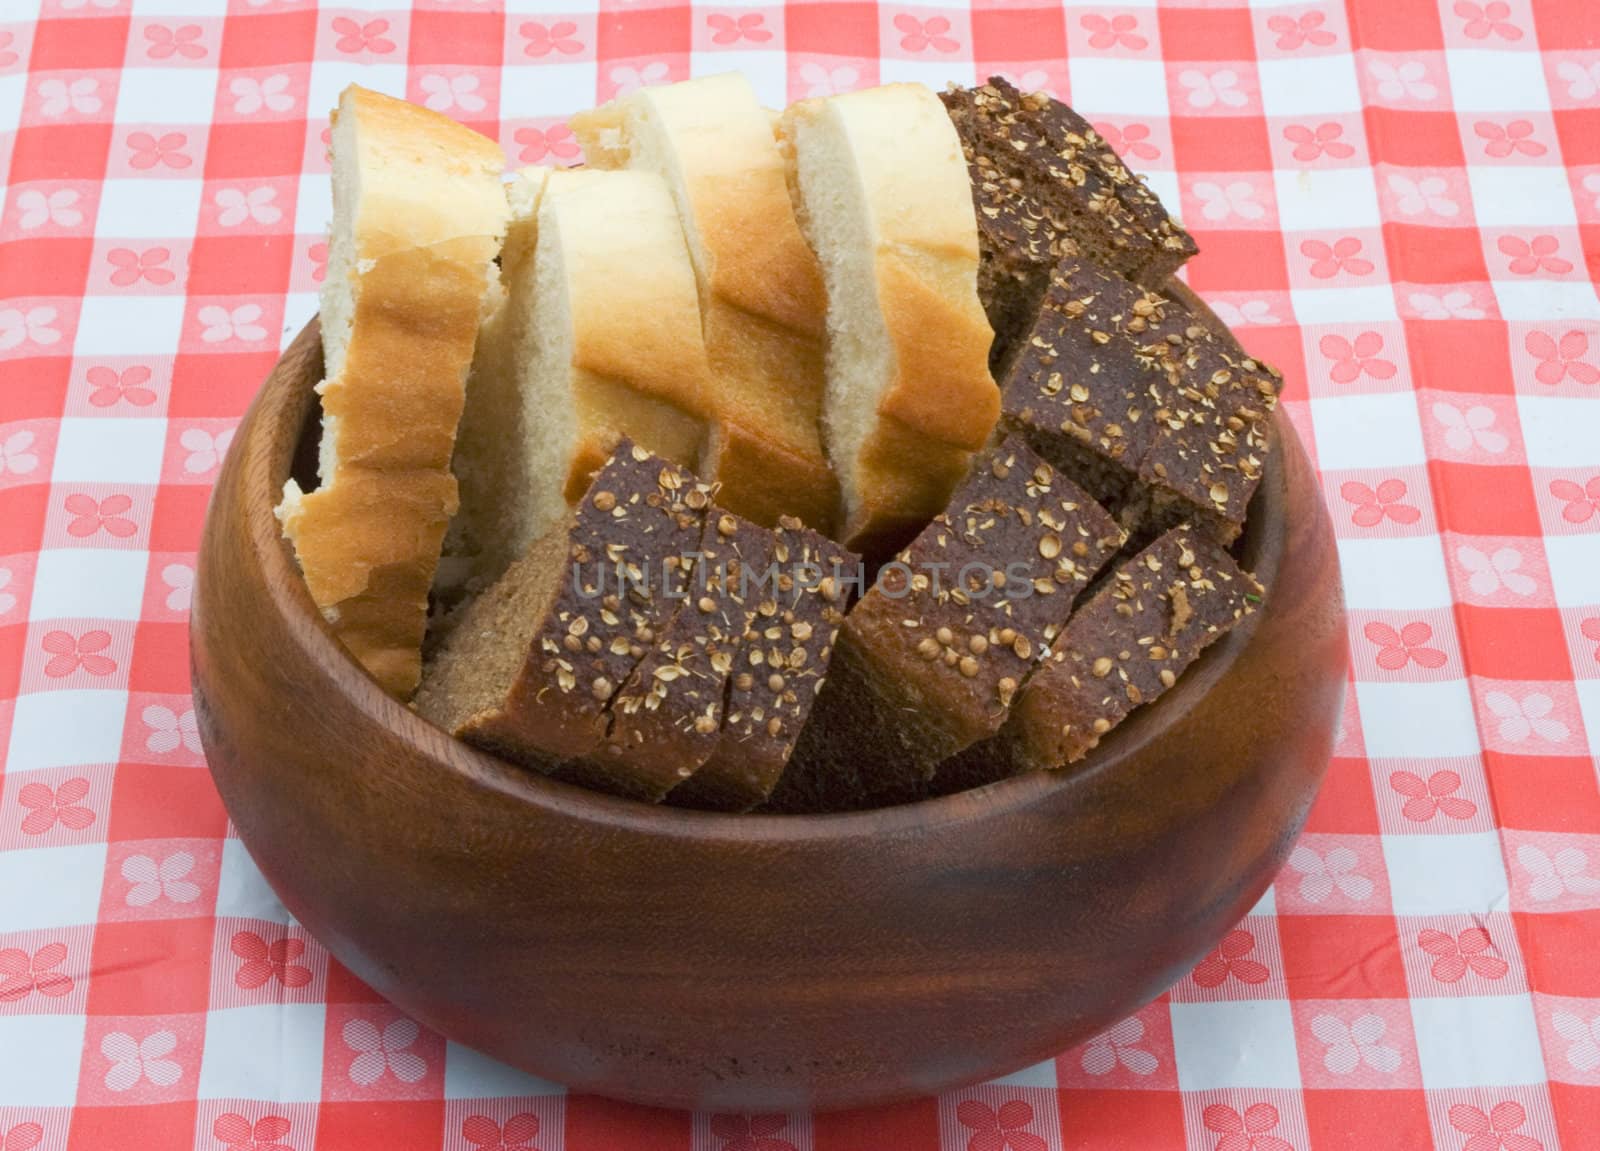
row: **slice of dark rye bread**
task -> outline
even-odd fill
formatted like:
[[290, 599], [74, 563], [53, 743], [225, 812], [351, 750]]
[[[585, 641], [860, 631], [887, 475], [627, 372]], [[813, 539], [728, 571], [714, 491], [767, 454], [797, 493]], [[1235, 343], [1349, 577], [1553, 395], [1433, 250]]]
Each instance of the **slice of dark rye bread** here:
[[1138, 706], [1155, 701], [1212, 644], [1253, 611], [1263, 592], [1253, 576], [1241, 570], [1227, 551], [1186, 524], [1170, 530], [1114, 570], [1076, 612], [1024, 688], [998, 736], [941, 765], [933, 784], [936, 794], [959, 791], [1026, 771], [1060, 769], [1081, 760], [1102, 738]]
[[743, 812], [765, 800], [783, 773], [828, 672], [834, 642], [845, 615], [851, 581], [859, 573], [860, 557], [791, 518], [783, 518], [774, 532], [735, 535], [724, 586], [738, 591], [742, 585], [734, 564], [743, 568], [754, 613], [728, 677], [721, 730], [711, 756], [669, 794], [666, 801], [677, 806]]
[[1021, 683], [1069, 615], [1073, 600], [1122, 545], [1125, 535], [1103, 508], [1014, 437], [979, 459], [947, 508], [888, 566], [843, 623], [827, 683], [770, 805], [777, 811], [837, 810], [916, 797], [940, 762], [998, 731]]
[[1039, 313], [1002, 381], [1002, 423], [1113, 509], [1134, 536], [1146, 539], [1187, 520], [1225, 544], [1238, 536], [1271, 446], [1271, 417], [1282, 381], [1278, 373], [1214, 333], [1202, 318], [1179, 301], [1145, 289], [1071, 257], [1055, 267]]
[[973, 88], [950, 87], [941, 96], [961, 141], [969, 166], [980, 237], [980, 293], [996, 335], [994, 364], [999, 365], [1031, 318], [1051, 267], [1063, 256], [1080, 255], [1144, 286], [1157, 287], [1198, 250], [1191, 236], [1166, 212], [1159, 199], [1126, 165], [1104, 139], [1074, 110], [1044, 93], [1023, 93], [999, 76]]
[[[715, 505], [710, 509], [687, 593], [656, 645], [611, 700], [606, 737], [597, 752], [557, 772], [564, 779], [655, 803], [698, 776], [723, 742], [730, 677], [750, 659], [749, 644], [763, 615], [776, 614], [777, 574], [764, 581], [779, 549], [778, 535]], [[826, 660], [821, 660], [815, 674], [826, 670]]]
[[726, 580], [726, 567], [737, 550], [751, 551], [760, 546], [762, 529], [714, 505], [706, 516], [692, 566], [681, 585], [666, 591], [677, 599], [655, 641], [608, 703], [604, 736], [595, 751], [552, 772], [568, 782], [656, 803], [700, 766], [716, 747], [721, 726], [725, 682], [755, 610], [740, 582]]
[[624, 440], [598, 474], [578, 507], [530, 548], [497, 582], [464, 607], [426, 669], [414, 706], [423, 717], [466, 741], [545, 772], [594, 752], [607, 732], [607, 703], [657, 641], [680, 601], [661, 594], [668, 576], [680, 583], [699, 544], [712, 490], [689, 473]]

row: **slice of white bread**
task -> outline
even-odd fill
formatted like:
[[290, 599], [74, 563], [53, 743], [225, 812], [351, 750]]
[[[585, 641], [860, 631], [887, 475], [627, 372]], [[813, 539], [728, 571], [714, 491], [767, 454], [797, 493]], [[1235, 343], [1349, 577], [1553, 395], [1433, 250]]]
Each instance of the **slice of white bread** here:
[[458, 492], [450, 465], [467, 374], [507, 213], [500, 180], [505, 160], [497, 144], [435, 112], [352, 85], [342, 93], [332, 128], [333, 204], [329, 264], [321, 301], [324, 372], [318, 489], [306, 494], [291, 479], [277, 512], [317, 605], [351, 653], [389, 692], [405, 698], [417, 687], [429, 589]]
[[571, 123], [591, 166], [658, 172], [671, 188], [696, 272], [706, 348], [712, 370], [710, 396], [713, 416], [699, 473], [721, 484], [719, 501], [733, 511], [769, 527], [786, 513], [826, 532], [837, 508], [837, 485], [823, 450], [819, 425], [824, 387], [823, 354], [826, 298], [819, 267], [796, 222], [770, 114], [742, 74], [728, 73], [637, 91], [596, 110], [575, 115]]
[[782, 115], [778, 128], [789, 162], [789, 180], [802, 228], [820, 260], [827, 291], [827, 384], [823, 421], [828, 455], [841, 484], [844, 514], [842, 540], [853, 549], [879, 558], [910, 540], [945, 504], [968, 468], [970, 454], [987, 442], [999, 414], [999, 394], [986, 364], [993, 334], [977, 295], [978, 239], [967, 166], [954, 128], [935, 93], [921, 85], [903, 83], [794, 104]]
[[479, 352], [455, 464], [462, 488], [464, 546], [477, 549], [473, 578], [489, 583], [566, 514], [624, 435], [652, 454], [693, 468], [705, 435], [709, 370], [702, 338], [694, 275], [671, 196], [662, 178], [650, 172], [530, 168], [519, 173], [507, 190], [513, 212], [501, 261], [507, 301], [487, 333], [496, 344]]

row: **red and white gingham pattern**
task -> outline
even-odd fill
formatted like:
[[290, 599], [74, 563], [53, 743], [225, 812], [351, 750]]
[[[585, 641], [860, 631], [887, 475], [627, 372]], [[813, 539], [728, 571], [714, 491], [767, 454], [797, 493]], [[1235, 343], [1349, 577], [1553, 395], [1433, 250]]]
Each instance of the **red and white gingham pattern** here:
[[[1600, 1146], [1600, 209], [1600, 16], [1591, 0], [1298, 0], [1243, 4], [974, 0], [970, 4], [612, 0], [82, 0], [3, 0], [0, 20], [0, 748], [0, 1149], [27, 1149], [740, 1151], [1146, 1149], [1573, 1151]], [[314, 310], [329, 202], [324, 113], [352, 79], [441, 109], [500, 139], [512, 164], [577, 159], [563, 116], [635, 85], [743, 68], [769, 103], [890, 80], [967, 81], [995, 70], [1072, 99], [1181, 212], [1203, 247], [1187, 275], [1254, 349], [1285, 369], [1287, 408], [1316, 457], [1339, 534], [1352, 627], [1352, 688], [1328, 785], [1276, 890], [1169, 995], [1084, 1047], [995, 1083], [885, 1110], [830, 1116], [713, 1116], [653, 1112], [562, 1093], [420, 1030], [358, 982], [287, 917], [240, 848], [203, 768], [187, 687], [186, 612], [206, 494], [236, 422], [284, 342]]]

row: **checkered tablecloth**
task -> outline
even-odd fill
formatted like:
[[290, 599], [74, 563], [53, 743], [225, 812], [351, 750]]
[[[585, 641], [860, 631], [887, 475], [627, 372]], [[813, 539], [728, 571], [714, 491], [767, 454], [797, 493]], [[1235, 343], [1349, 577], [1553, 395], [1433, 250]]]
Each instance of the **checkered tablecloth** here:
[[[1244, 4], [1003, 0], [939, 3], [580, 0], [0, 0], [0, 815], [0, 1147], [5, 1151], [436, 1151], [1061, 1151], [1068, 1148], [1219, 1151], [1581, 1151], [1600, 1147], [1600, 242], [1600, 12], [1593, 0], [1365, 0]], [[877, 1112], [739, 1117], [649, 1111], [563, 1093], [422, 1030], [355, 980], [283, 911], [240, 846], [205, 772], [187, 688], [186, 618], [207, 491], [240, 416], [286, 340], [312, 313], [326, 258], [326, 112], [351, 80], [439, 108], [499, 139], [512, 164], [577, 160], [564, 115], [637, 85], [739, 68], [770, 103], [890, 80], [967, 81], [995, 70], [1070, 99], [1143, 171], [1201, 242], [1188, 278], [1287, 379], [1286, 405], [1320, 468], [1343, 559], [1355, 662], [1336, 759], [1305, 834], [1273, 892], [1167, 996], [1083, 1047], [994, 1083]]]

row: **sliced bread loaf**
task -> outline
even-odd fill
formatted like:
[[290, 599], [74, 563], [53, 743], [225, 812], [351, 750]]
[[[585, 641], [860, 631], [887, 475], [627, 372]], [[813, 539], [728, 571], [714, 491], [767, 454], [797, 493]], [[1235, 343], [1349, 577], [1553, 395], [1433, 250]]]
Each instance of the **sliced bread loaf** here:
[[428, 667], [415, 704], [421, 715], [457, 737], [546, 772], [593, 753], [607, 734], [606, 706], [659, 638], [679, 602], [663, 593], [665, 583], [679, 588], [701, 538], [711, 490], [682, 469], [624, 440], [599, 472], [575, 511], [566, 513], [499, 580], [464, 607]]
[[848, 581], [858, 577], [860, 558], [793, 519], [784, 519], [773, 533], [735, 535], [724, 577], [731, 598], [736, 588], [754, 608], [754, 615], [734, 659], [724, 701], [722, 726], [714, 750], [692, 775], [668, 794], [667, 801], [673, 805], [730, 811], [744, 811], [766, 800], [784, 771], [829, 670], [832, 649], [848, 602]]
[[[435, 588], [436, 601], [452, 602], [483, 589], [522, 554], [513, 543], [537, 493], [513, 486], [529, 474], [529, 440], [519, 367], [514, 357], [519, 340], [513, 338], [513, 328], [528, 323], [532, 263], [537, 233], [537, 209], [549, 168], [529, 167], [504, 186], [510, 214], [492, 295], [492, 307], [484, 317], [467, 383], [452, 470], [458, 481], [461, 505], [445, 539], [445, 556]], [[512, 284], [525, 285], [516, 306], [511, 306]], [[526, 331], [515, 333], [525, 341]]]
[[393, 695], [408, 697], [417, 685], [428, 598], [446, 527], [457, 506], [457, 485], [449, 470], [468, 371], [507, 213], [500, 183], [504, 157], [495, 143], [435, 112], [351, 85], [342, 95], [331, 128], [334, 214], [321, 312], [325, 381], [319, 386], [323, 416], [316, 490], [306, 493], [289, 480], [277, 511], [317, 606], [354, 657]]
[[802, 230], [821, 261], [828, 299], [824, 431], [829, 459], [841, 483], [843, 508], [842, 539], [849, 547], [879, 558], [908, 542], [946, 503], [968, 468], [971, 454], [986, 443], [998, 414], [998, 396], [987, 366], [992, 333], [977, 296], [978, 239], [967, 172], [956, 133], [935, 94], [919, 84], [896, 84], [792, 105], [778, 126], [788, 159], [790, 184]]
[[[1019, 336], [1017, 297], [1037, 301], [1053, 259], [1076, 253], [1144, 286], [1157, 287], [1198, 250], [1193, 240], [1091, 125], [1065, 104], [1041, 92], [1023, 93], [999, 76], [973, 88], [950, 87], [941, 97], [958, 131], [969, 163], [984, 248], [985, 281], [992, 291], [984, 297], [996, 317], [996, 332], [1002, 344]], [[1020, 218], [1023, 228], [1006, 227]]]
[[773, 801], [780, 808], [829, 810], [872, 802], [901, 802], [920, 796], [939, 763], [999, 730], [1025, 678], [1069, 615], [1074, 598], [1119, 549], [1126, 537], [1104, 509], [1015, 438], [980, 459], [945, 511], [889, 566], [844, 621], [827, 684]]
[[738, 578], [738, 557], [770, 548], [771, 532], [715, 506], [706, 515], [701, 541], [683, 585], [671, 592], [680, 598], [655, 643], [609, 703], [605, 738], [594, 753], [560, 771], [562, 779], [655, 803], [695, 772], [717, 747], [722, 722], [725, 683], [757, 609], [747, 582]]
[[466, 514], [477, 522], [468, 533], [480, 546], [479, 580], [491, 579], [563, 516], [624, 435], [647, 452], [693, 467], [705, 434], [709, 372], [701, 330], [694, 275], [671, 195], [659, 175], [638, 171], [552, 170], [534, 168], [521, 172], [509, 189], [513, 213], [502, 263], [508, 298], [498, 328], [499, 351], [480, 358], [457, 462]]
[[1055, 262], [1063, 256], [1080, 255], [1124, 277], [1152, 288], [1160, 285], [1198, 250], [1192, 237], [1084, 118], [1044, 92], [1021, 92], [997, 75], [975, 88], [949, 87], [941, 96], [955, 124], [972, 173], [972, 189], [982, 249], [980, 288], [995, 331], [995, 360], [998, 371], [1027, 328]]
[[771, 119], [742, 74], [730, 73], [639, 90], [571, 121], [589, 164], [601, 168], [630, 168], [660, 174], [671, 188], [696, 273], [705, 343], [711, 370], [707, 394], [712, 416], [698, 474], [719, 484], [719, 501], [732, 511], [769, 527], [786, 513], [826, 530], [835, 512], [838, 488], [821, 446], [820, 421], [824, 383], [822, 346], [826, 301], [820, 270], [796, 223]]
[[1047, 658], [1027, 684], [999, 736], [940, 769], [936, 789], [957, 790], [1024, 771], [1057, 769], [1077, 762], [1134, 709], [1161, 696], [1202, 652], [1251, 612], [1263, 593], [1259, 583], [1240, 569], [1226, 550], [1184, 525], [1165, 534], [1118, 568], [1071, 618]]
[[1146, 539], [1188, 520], [1226, 544], [1238, 535], [1271, 446], [1271, 419], [1281, 379], [1274, 370], [1245, 355], [1232, 340], [1219, 339], [1183, 302], [1144, 289], [1080, 260], [1067, 258], [1057, 266], [1039, 314], [1002, 383], [1006, 425], [1025, 434], [1033, 447], [1083, 483], [1096, 497], [1116, 509], [1125, 527]]

